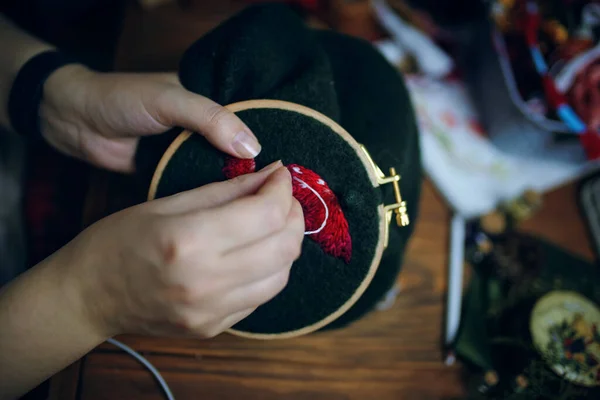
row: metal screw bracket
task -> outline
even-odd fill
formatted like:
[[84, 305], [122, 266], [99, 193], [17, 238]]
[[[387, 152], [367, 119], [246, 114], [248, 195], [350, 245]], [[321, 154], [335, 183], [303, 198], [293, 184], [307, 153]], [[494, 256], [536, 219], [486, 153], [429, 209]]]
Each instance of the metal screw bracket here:
[[407, 206], [401, 195], [399, 182], [401, 178], [396, 172], [395, 168], [390, 168], [390, 175], [387, 177], [375, 163], [365, 147], [361, 145], [361, 147], [376, 175], [378, 184], [382, 185], [391, 183], [393, 185], [395, 200], [395, 204], [385, 205], [384, 208], [386, 221], [385, 228], [385, 241], [384, 246], [387, 247], [389, 240], [389, 225], [391, 222], [393, 214], [396, 214], [396, 224], [401, 227], [409, 226], [410, 222], [407, 210]]

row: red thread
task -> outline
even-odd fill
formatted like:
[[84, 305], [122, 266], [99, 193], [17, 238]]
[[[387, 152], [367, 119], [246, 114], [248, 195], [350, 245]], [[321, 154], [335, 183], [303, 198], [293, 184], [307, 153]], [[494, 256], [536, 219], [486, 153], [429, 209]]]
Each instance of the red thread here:
[[600, 158], [600, 135], [588, 129], [588, 130], [579, 136], [585, 151], [588, 158], [593, 160]]
[[553, 109], [557, 109], [560, 106], [567, 103], [566, 99], [557, 89], [552, 79], [549, 75], [546, 74], [542, 76], [542, 83], [544, 88], [547, 95], [547, 99], [548, 103]]
[[231, 179], [238, 176], [254, 172], [256, 167], [254, 159], [237, 159], [229, 157], [225, 160], [225, 164], [223, 168], [223, 172], [228, 179]]
[[[343, 259], [347, 264], [351, 260], [352, 246], [348, 223], [336, 196], [323, 179], [313, 171], [298, 164], [291, 164], [286, 167], [292, 176], [300, 179], [305, 183], [292, 178], [293, 195], [301, 205], [304, 213], [306, 231], [318, 231], [325, 219], [325, 208], [317, 196], [310, 190], [304, 187], [304, 183], [312, 188], [318, 193], [326, 204], [329, 211], [329, 215], [325, 225], [320, 231], [309, 235], [310, 238], [320, 245], [324, 252], [332, 256]], [[255, 171], [255, 165], [254, 160], [227, 158], [223, 172], [228, 179]]]
[[[342, 259], [348, 264], [351, 257], [352, 247], [348, 224], [337, 198], [324, 180], [316, 173], [306, 168], [296, 164], [292, 164], [287, 167], [293, 177], [296, 176], [318, 192], [325, 202], [329, 210], [329, 217], [324, 228], [310, 237], [320, 245], [326, 253]], [[293, 182], [293, 195], [299, 202], [303, 209], [305, 217], [305, 229], [311, 231], [319, 229], [325, 218], [325, 211], [323, 206], [319, 199], [309, 190], [302, 187], [303, 184], [295, 180]]]
[[525, 41], [528, 46], [535, 46], [537, 43], [537, 32], [541, 23], [541, 16], [537, 13], [529, 16], [528, 25], [530, 29], [525, 29]]

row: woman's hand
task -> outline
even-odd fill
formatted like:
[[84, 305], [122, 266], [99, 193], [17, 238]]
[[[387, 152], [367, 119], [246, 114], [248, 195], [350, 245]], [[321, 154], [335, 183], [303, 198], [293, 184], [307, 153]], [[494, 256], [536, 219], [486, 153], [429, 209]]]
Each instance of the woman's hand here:
[[262, 149], [256, 138], [246, 125], [234, 114], [209, 99], [190, 92], [182, 87], [175, 74], [162, 73], [146, 74], [124, 73], [97, 73], [79, 65], [68, 65], [54, 72], [46, 82], [40, 111], [42, 134], [49, 143], [62, 152], [89, 162], [94, 165], [114, 171], [129, 172], [134, 171], [134, 156], [139, 136], [163, 133], [175, 126], [186, 128], [204, 135], [215, 147], [229, 154], [242, 158], [254, 158]]
[[287, 282], [291, 264], [299, 256], [304, 233], [304, 223], [301, 206], [293, 197], [289, 172], [278, 164], [259, 172], [142, 204], [111, 215], [91, 226], [60, 250], [0, 290], [0, 398], [15, 398], [82, 356], [111, 336], [128, 333], [204, 338], [216, 335], [230, 327], [281, 291]]
[[55, 256], [71, 267], [64, 277], [74, 282], [68, 286], [78, 288], [87, 315], [109, 336], [124, 333], [167, 335], [191, 335], [197, 337], [211, 337], [227, 329], [248, 315], [257, 307], [270, 299], [283, 289], [287, 282], [291, 264], [299, 256], [304, 233], [303, 213], [299, 204], [292, 196], [291, 178], [288, 171], [278, 163], [259, 172], [140, 205], [112, 215], [90, 227]]

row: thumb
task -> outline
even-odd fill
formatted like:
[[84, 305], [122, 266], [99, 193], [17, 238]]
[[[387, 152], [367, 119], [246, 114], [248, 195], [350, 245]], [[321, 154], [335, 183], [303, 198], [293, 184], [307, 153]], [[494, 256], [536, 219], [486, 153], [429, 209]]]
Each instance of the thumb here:
[[203, 135], [213, 146], [222, 151], [238, 158], [254, 158], [261, 152], [261, 146], [256, 137], [251, 131], [235, 114], [224, 107], [205, 97], [189, 92], [184, 87], [179, 87], [167, 96], [161, 97], [158, 107], [158, 114], [174, 126], [179, 126]]
[[211, 183], [201, 187], [167, 197], [159, 199], [153, 201], [156, 212], [167, 214], [176, 214], [189, 212], [195, 210], [217, 207], [235, 200], [241, 197], [251, 195], [257, 192], [267, 180], [268, 177], [282, 166], [281, 160], [267, 166], [258, 172], [242, 175], [232, 179], [221, 182]]

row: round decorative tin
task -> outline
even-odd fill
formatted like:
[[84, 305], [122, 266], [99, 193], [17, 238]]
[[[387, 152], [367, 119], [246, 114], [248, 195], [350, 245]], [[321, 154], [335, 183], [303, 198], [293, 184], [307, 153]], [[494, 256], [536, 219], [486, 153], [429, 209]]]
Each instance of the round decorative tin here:
[[538, 300], [532, 312], [530, 320], [530, 328], [533, 342], [539, 352], [552, 369], [563, 378], [573, 383], [587, 387], [600, 386], [600, 335], [598, 331], [600, 324], [600, 310], [596, 304], [576, 292], [564, 291], [553, 291]]

